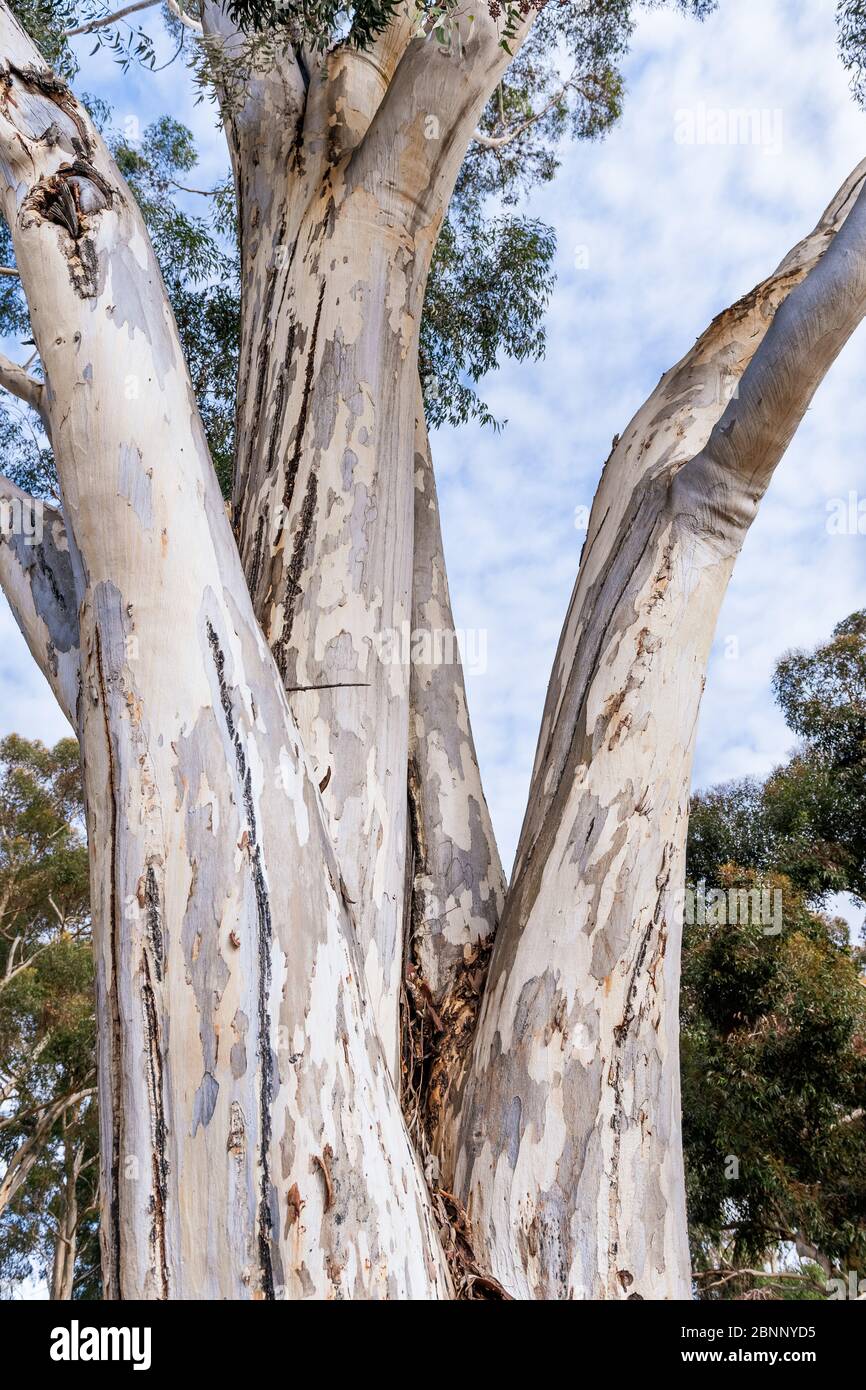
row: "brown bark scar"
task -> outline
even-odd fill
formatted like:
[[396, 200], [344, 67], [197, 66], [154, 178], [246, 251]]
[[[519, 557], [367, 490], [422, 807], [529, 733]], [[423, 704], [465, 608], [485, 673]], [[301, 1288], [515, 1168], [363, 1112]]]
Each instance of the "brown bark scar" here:
[[299, 1222], [302, 1208], [306, 1204], [301, 1197], [297, 1183], [294, 1183], [287, 1193], [286, 1203], [287, 1207], [285, 1227], [285, 1235], [288, 1235], [290, 1228]]
[[325, 1192], [324, 1215], [330, 1211], [334, 1203], [334, 1188], [330, 1166], [333, 1159], [333, 1150], [330, 1144], [326, 1144], [323, 1151], [322, 1155], [313, 1155], [313, 1161], [321, 1172], [325, 1186]]

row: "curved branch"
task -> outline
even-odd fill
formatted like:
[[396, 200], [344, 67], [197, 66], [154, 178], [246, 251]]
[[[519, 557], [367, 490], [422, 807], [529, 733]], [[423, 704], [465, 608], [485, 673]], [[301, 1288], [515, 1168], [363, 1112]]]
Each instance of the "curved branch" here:
[[203, 33], [203, 27], [201, 23], [190, 16], [183, 10], [177, 0], [167, 0], [168, 7], [171, 13], [187, 28], [193, 33], [200, 37]]
[[0, 385], [29, 406], [39, 414], [43, 424], [47, 426], [47, 416], [44, 405], [44, 384], [31, 375], [21, 366], [0, 352]]
[[501, 149], [513, 142], [540, 120], [562, 100], [570, 89], [578, 84], [574, 73], [539, 111], [534, 113], [525, 120], [499, 136], [489, 136], [477, 128], [473, 134], [472, 141], [485, 149], [492, 150]]
[[681, 473], [677, 480], [681, 506], [705, 529], [743, 536], [775, 471], [822, 380], [866, 311], [866, 189], [861, 186], [846, 218], [816, 265], [780, 306], [767, 333], [740, 382], [739, 390], [714, 428], [704, 449]]
[[[134, 13], [155, 7], [163, 0], [136, 0], [136, 2], [125, 6], [109, 14], [91, 20], [82, 25], [63, 31], [63, 36], [67, 38], [85, 35], [113, 25]], [[202, 25], [183, 10], [177, 0], [166, 0], [168, 9], [186, 27], [199, 36], [202, 34]]]
[[0, 1184], [0, 1214], [2, 1214], [25, 1182], [36, 1163], [56, 1121], [63, 1116], [68, 1109], [93, 1093], [93, 1088], [62, 1097], [46, 1106], [33, 1131], [11, 1157]]
[[63, 37], [68, 38], [89, 34], [99, 29], [113, 25], [133, 13], [154, 7], [162, 0], [136, 0], [136, 2], [125, 6], [109, 14], [88, 21], [84, 24], [63, 31]]
[[[639, 411], [605, 463], [548, 692], [524, 825], [461, 1096], [454, 1191], [472, 1214], [481, 1258], [511, 1293], [530, 1298], [683, 1298], [691, 1287], [681, 1148], [677, 1007], [689, 788], [696, 724], [715, 624], [733, 566], [757, 504], [818, 383], [866, 308], [866, 165], [860, 165], [846, 182], [813, 233], [796, 246], [777, 272], [717, 319]], [[544, 1092], [538, 1077], [556, 1078]]]

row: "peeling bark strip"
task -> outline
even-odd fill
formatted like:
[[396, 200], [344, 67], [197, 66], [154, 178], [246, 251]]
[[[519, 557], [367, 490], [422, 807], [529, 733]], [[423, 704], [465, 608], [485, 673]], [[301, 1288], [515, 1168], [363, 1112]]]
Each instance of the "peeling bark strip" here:
[[[100, 1229], [107, 1298], [123, 1299], [121, 1212], [123, 1096], [122, 1089], [123, 1032], [118, 997], [120, 970], [119, 926], [117, 904], [117, 840], [120, 830], [115, 755], [108, 713], [110, 702], [102, 653], [100, 632], [96, 630], [93, 642], [95, 688], [91, 687], [91, 699], [102, 711], [103, 754], [107, 773], [107, 885], [104, 878], [100, 886], [106, 897], [94, 913], [94, 945], [97, 949], [96, 923], [103, 915], [102, 950], [97, 953], [96, 990], [98, 1029], [98, 1073], [100, 1100], [99, 1111], [101, 1138], [100, 1150], [102, 1219]], [[85, 795], [89, 846], [95, 825], [88, 796], [88, 782], [85, 774]]]
[[496, 941], [473, 1049], [454, 1108], [458, 1124], [455, 1185], [479, 1237], [479, 1258], [513, 1295], [534, 1298], [688, 1298], [690, 1281], [681, 1151], [678, 1046], [679, 963], [688, 793], [696, 721], [716, 619], [737, 553], [771, 476], [819, 382], [866, 309], [866, 200], [863, 163], [845, 184], [810, 237], [796, 247], [771, 278], [717, 319], [657, 389], [613, 448], [596, 496], [575, 589], [551, 679], [515, 871]]
[[139, 904], [145, 911], [157, 982], [162, 982], [164, 959], [159, 888], [153, 863], [148, 864], [145, 877], [139, 884]]
[[[85, 112], [47, 70], [5, 6], [0, 6], [0, 57], [7, 75], [0, 101], [0, 191], [47, 381], [46, 395], [80, 607], [81, 697], [78, 717], [87, 807], [98, 989], [103, 1227], [108, 1293], [114, 1298], [440, 1298], [452, 1291], [425, 1190], [360, 987], [362, 976], [321, 805], [272, 656], [256, 622], [155, 260], [138, 212]], [[97, 210], [65, 197], [23, 208], [34, 190], [69, 187], [80, 159], [93, 168], [88, 183], [111, 191]], [[41, 639], [36, 592], [4, 541], [0, 563], [13, 577], [34, 645]], [[87, 300], [69, 266], [85, 223], [92, 250]], [[326, 1217], [323, 1184], [312, 1180], [314, 1157], [329, 1154], [333, 1203]], [[128, 401], [122, 384], [131, 372], [143, 387]]]
[[166, 1241], [166, 1208], [168, 1197], [168, 1163], [166, 1155], [167, 1133], [163, 1101], [162, 1061], [157, 1010], [146, 954], [141, 963], [143, 1005], [146, 1019], [148, 1084], [152, 1121], [152, 1209], [153, 1219], [151, 1232], [152, 1260], [160, 1275], [159, 1296], [164, 1299], [170, 1296]]
[[227, 731], [234, 750], [238, 782], [241, 788], [247, 824], [241, 842], [252, 863], [257, 919], [257, 961], [258, 1051], [260, 1071], [259, 1094], [259, 1150], [260, 1186], [258, 1214], [258, 1248], [262, 1289], [267, 1299], [274, 1299], [274, 1280], [271, 1254], [272, 1224], [272, 1192], [269, 1157], [272, 1134], [271, 1112], [273, 1100], [274, 1061], [270, 1041], [272, 1026], [269, 1007], [273, 937], [270, 903], [257, 835], [255, 805], [251, 772], [247, 765], [244, 748], [235, 726], [231, 695], [225, 680], [225, 657], [213, 626], [207, 622], [207, 634], [213, 658]]

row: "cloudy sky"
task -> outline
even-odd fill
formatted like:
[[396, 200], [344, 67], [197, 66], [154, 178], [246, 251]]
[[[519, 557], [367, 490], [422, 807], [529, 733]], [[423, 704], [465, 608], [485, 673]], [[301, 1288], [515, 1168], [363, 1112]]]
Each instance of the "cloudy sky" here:
[[[626, 70], [628, 97], [622, 123], [602, 144], [567, 148], [557, 183], [534, 197], [528, 210], [553, 224], [558, 234], [557, 285], [548, 316], [548, 352], [542, 364], [505, 365], [481, 390], [507, 428], [499, 435], [471, 426], [433, 438], [457, 625], [487, 632], [487, 667], [468, 676], [473, 723], [503, 857], [510, 864], [521, 820], [546, 683], [583, 542], [574, 510], [589, 503], [613, 435], [621, 431], [657, 381], [718, 312], [763, 278], [816, 220], [841, 181], [866, 152], [866, 119], [852, 103], [834, 46], [834, 0], [722, 0], [720, 13], [702, 25], [658, 9], [643, 16]], [[866, 334], [861, 328], [830, 373], [779, 471], [746, 543], [721, 617], [701, 719], [695, 781], [701, 786], [748, 773], [763, 774], [785, 755], [791, 739], [773, 703], [769, 683], [774, 661], [785, 648], [814, 643], [866, 598], [866, 536], [829, 534], [828, 503], [866, 489]], [[225, 152], [209, 106], [199, 104], [178, 65], [157, 76], [120, 72], [105, 56], [88, 61], [78, 86], [109, 96], [120, 119], [171, 111], [192, 125], [202, 139], [202, 179], [222, 173]], [[51, 740], [66, 728], [0, 599], [0, 729]], [[712, 144], [679, 140], [686, 112], [697, 128], [717, 110], [763, 113], [753, 126], [762, 139]]]

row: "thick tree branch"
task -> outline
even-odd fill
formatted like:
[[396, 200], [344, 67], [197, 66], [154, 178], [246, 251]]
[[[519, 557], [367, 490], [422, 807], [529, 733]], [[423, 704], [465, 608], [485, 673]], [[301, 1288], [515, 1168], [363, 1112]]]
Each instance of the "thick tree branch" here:
[[699, 456], [730, 401], [736, 398], [742, 377], [761, 344], [781, 304], [819, 262], [857, 200], [866, 178], [866, 159], [855, 168], [837, 192], [811, 233], [794, 246], [771, 275], [736, 303], [718, 315], [676, 366], [667, 372], [626, 429], [615, 440], [594, 499], [576, 585], [554, 666], [544, 711], [528, 801], [512, 879], [513, 892], [558, 788], [571, 744], [580, 701], [590, 671], [572, 665], [579, 615], [600, 575], [609, 540], [625, 522], [634, 488], [664, 462], [674, 471]]
[[460, 1107], [454, 1191], [470, 1210], [492, 1272], [514, 1295], [547, 1298], [686, 1298], [690, 1280], [681, 1150], [677, 1007], [688, 800], [695, 727], [715, 623], [738, 550], [764, 488], [823, 374], [866, 309], [866, 202], [860, 165], [814, 230], [767, 281], [719, 317], [659, 386], [615, 444], [597, 491], [576, 584], [552, 673], [515, 870], [496, 941]]
[[320, 157], [318, 171], [321, 176], [327, 162], [333, 165], [358, 146], [387, 93], [399, 63], [418, 27], [411, 0], [407, 2], [367, 49], [359, 49], [346, 45], [338, 47], [322, 58], [316, 56], [308, 63], [309, 83], [304, 125], [304, 142], [311, 152], [318, 150]]
[[471, 21], [461, 44], [454, 40], [446, 49], [432, 37], [414, 37], [404, 51], [387, 91], [346, 174], [351, 184], [363, 183], [374, 172], [391, 188], [409, 227], [439, 225], [459, 171], [484, 106], [527, 37], [535, 17], [534, 9], [521, 23], [507, 53], [502, 47], [500, 26], [483, 4]]
[[678, 502], [707, 534], [740, 536], [748, 528], [773, 474], [823, 378], [866, 311], [866, 190], [861, 188], [845, 220], [809, 274], [786, 298], [744, 375], [738, 391], [715, 426], [704, 449], [680, 474], [677, 480]]
[[64, 519], [60, 511], [30, 496], [0, 476], [0, 509], [4, 521], [0, 533], [0, 586], [32, 654], [71, 725], [76, 729], [79, 685], [78, 599], [74, 566]]

